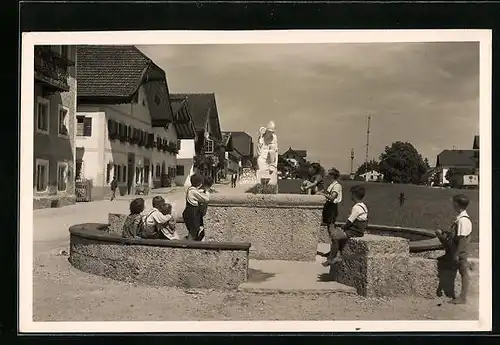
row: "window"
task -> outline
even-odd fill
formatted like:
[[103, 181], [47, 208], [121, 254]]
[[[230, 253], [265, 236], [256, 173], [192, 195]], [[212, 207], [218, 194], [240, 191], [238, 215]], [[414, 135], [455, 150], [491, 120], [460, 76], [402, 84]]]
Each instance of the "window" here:
[[58, 162], [57, 167], [57, 190], [60, 191], [66, 191], [67, 187], [68, 175], [68, 164], [65, 162]]
[[82, 178], [83, 172], [83, 160], [79, 159], [77, 159], [76, 162], [76, 167], [75, 176], [76, 180], [80, 180]]
[[161, 169], [159, 164], [157, 164], [155, 170], [155, 176], [158, 178], [162, 177], [161, 176]]
[[36, 182], [35, 180], [36, 186], [36, 191], [39, 192], [43, 192], [47, 191], [48, 187], [49, 161], [40, 159], [37, 159], [36, 162]]
[[149, 164], [144, 167], [144, 183], [149, 183], [150, 167], [150, 165]]
[[125, 183], [126, 183], [128, 179], [127, 178], [127, 166], [124, 165], [123, 167], [122, 182]]
[[154, 99], [154, 103], [155, 102], [157, 106], [159, 106], [161, 102], [160, 97], [156, 94]]
[[213, 140], [207, 139], [205, 141], [205, 153], [213, 153], [214, 151], [214, 145]]
[[136, 184], [140, 182], [140, 168], [138, 167], [137, 166], [135, 170], [136, 178], [135, 180]]
[[182, 165], [177, 165], [176, 168], [176, 172], [177, 176], [183, 176], [185, 175], [184, 170], [184, 166]]
[[49, 132], [50, 110], [50, 104], [49, 100], [44, 98], [38, 97], [37, 99], [36, 110], [37, 128], [36, 126], [37, 132], [48, 134]]
[[68, 110], [67, 108], [60, 105], [58, 107], [58, 135], [61, 136], [67, 137], [69, 133], [69, 129], [68, 131], [69, 126], [68, 121], [69, 121]]
[[117, 181], [121, 181], [122, 180], [121, 167], [122, 166], [116, 165], [115, 166], [115, 176], [117, 180]]
[[109, 163], [107, 164], [106, 177], [106, 184], [109, 184], [111, 179], [111, 173], [113, 166], [113, 164]]
[[92, 135], [92, 119], [91, 117], [81, 116], [77, 116], [77, 136], [91, 137]]

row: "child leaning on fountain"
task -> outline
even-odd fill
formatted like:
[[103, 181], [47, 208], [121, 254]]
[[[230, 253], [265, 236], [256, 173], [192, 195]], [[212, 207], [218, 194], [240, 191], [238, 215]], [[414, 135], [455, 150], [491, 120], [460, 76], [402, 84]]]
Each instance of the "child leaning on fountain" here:
[[185, 198], [186, 202], [186, 205], [182, 215], [184, 222], [189, 234], [186, 239], [195, 241], [199, 240], [200, 233], [201, 219], [203, 215], [202, 210], [200, 207], [200, 203], [208, 203], [209, 199], [209, 191], [203, 189], [204, 178], [199, 174], [195, 174], [190, 177], [191, 186], [187, 189]]
[[351, 213], [345, 224], [342, 228], [336, 228], [334, 224], [328, 224], [328, 231], [332, 241], [332, 244], [330, 254], [327, 259], [323, 264], [323, 266], [328, 266], [341, 261], [341, 253], [348, 239], [354, 237], [360, 237], [364, 236], [368, 220], [368, 210], [363, 201], [365, 194], [365, 188], [358, 185], [350, 189], [352, 201], [355, 203], [351, 210]]
[[[206, 202], [199, 202], [200, 214], [200, 229], [197, 238], [195, 239], [201, 241], [204, 239], [205, 235], [204, 222], [204, 218], [207, 212], [208, 207], [208, 203]], [[205, 176], [204, 179], [202, 190], [206, 192], [210, 192], [213, 185], [213, 179], [209, 176]]]
[[145, 207], [145, 203], [143, 198], [136, 198], [131, 202], [129, 207], [130, 213], [125, 220], [122, 231], [122, 237], [127, 238], [140, 238], [142, 219], [141, 213], [143, 212]]
[[470, 235], [472, 232], [472, 223], [466, 211], [469, 204], [469, 200], [467, 196], [461, 194], [453, 197], [452, 200], [453, 207], [457, 215], [449, 231], [436, 230], [436, 235], [445, 249], [445, 255], [437, 259], [448, 261], [458, 265], [459, 272], [461, 276], [462, 284], [461, 292], [459, 297], [454, 299], [449, 303], [458, 304], [464, 304], [467, 300], [468, 290], [470, 281], [468, 265], [468, 246], [470, 242]]

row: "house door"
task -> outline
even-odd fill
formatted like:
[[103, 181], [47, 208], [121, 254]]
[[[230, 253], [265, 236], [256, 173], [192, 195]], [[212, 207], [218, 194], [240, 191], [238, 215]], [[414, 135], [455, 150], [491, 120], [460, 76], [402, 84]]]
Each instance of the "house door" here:
[[161, 187], [165, 187], [167, 183], [166, 182], [166, 166], [165, 162], [163, 162], [161, 168]]
[[133, 153], [128, 153], [128, 158], [127, 177], [127, 190], [129, 195], [132, 194], [132, 187], [134, 184], [135, 164], [135, 154]]

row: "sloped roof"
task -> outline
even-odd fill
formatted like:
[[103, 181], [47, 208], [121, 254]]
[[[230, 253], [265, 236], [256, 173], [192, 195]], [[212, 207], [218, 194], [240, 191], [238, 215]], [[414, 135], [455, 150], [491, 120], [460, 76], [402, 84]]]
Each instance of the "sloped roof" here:
[[474, 136], [473, 147], [474, 150], [479, 150], [479, 135], [475, 135], [477, 136]]
[[460, 167], [475, 167], [477, 162], [474, 158], [474, 150], [443, 150], [437, 157], [436, 166], [453, 167], [451, 166]]
[[214, 93], [194, 93], [190, 94], [182, 93], [171, 94], [174, 98], [187, 98], [188, 106], [196, 131], [203, 131], [208, 120], [210, 120], [210, 124], [214, 135], [219, 139], [221, 139], [221, 132], [217, 107]]
[[[181, 98], [170, 95], [171, 105], [174, 116], [174, 125], [176, 129], [177, 135], [179, 139], [194, 139], [196, 135], [196, 131], [194, 127], [187, 103], [187, 98]], [[181, 111], [184, 109], [186, 111]]]
[[290, 147], [283, 155], [287, 154], [288, 153], [292, 154], [294, 153], [298, 156], [302, 158], [305, 158], [307, 155], [307, 150], [295, 150]]
[[234, 150], [238, 151], [241, 155], [246, 156], [253, 156], [253, 140], [251, 136], [245, 132], [241, 131], [232, 131], [231, 134], [232, 142]]
[[105, 97], [125, 98], [132, 97], [138, 89], [142, 82], [149, 68], [153, 67], [160, 70], [151, 60], [134, 46], [96, 45], [83, 45], [77, 47], [77, 58], [78, 98], [107, 98]]
[[231, 149], [232, 151], [232, 136], [231, 132], [222, 132], [222, 139], [221, 141], [222, 145], [228, 149]]

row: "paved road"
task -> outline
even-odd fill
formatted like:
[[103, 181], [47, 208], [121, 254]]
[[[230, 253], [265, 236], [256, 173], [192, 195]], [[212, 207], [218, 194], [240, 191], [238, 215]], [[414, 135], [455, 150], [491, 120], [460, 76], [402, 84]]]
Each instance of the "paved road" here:
[[[78, 204], [57, 208], [53, 208], [34, 210], [33, 216], [34, 228], [33, 227], [34, 244], [69, 241], [69, 237], [68, 228], [72, 225], [80, 223], [93, 222], [98, 222], [107, 223], [108, 217], [108, 213], [128, 213], [128, 206], [133, 197], [121, 197], [113, 201], [107, 200], [77, 203]], [[183, 207], [182, 202], [184, 198], [184, 188], [174, 188], [176, 189], [157, 191], [143, 198], [146, 200], [146, 209], [150, 208], [152, 198], [157, 195], [161, 195], [178, 209]]]

